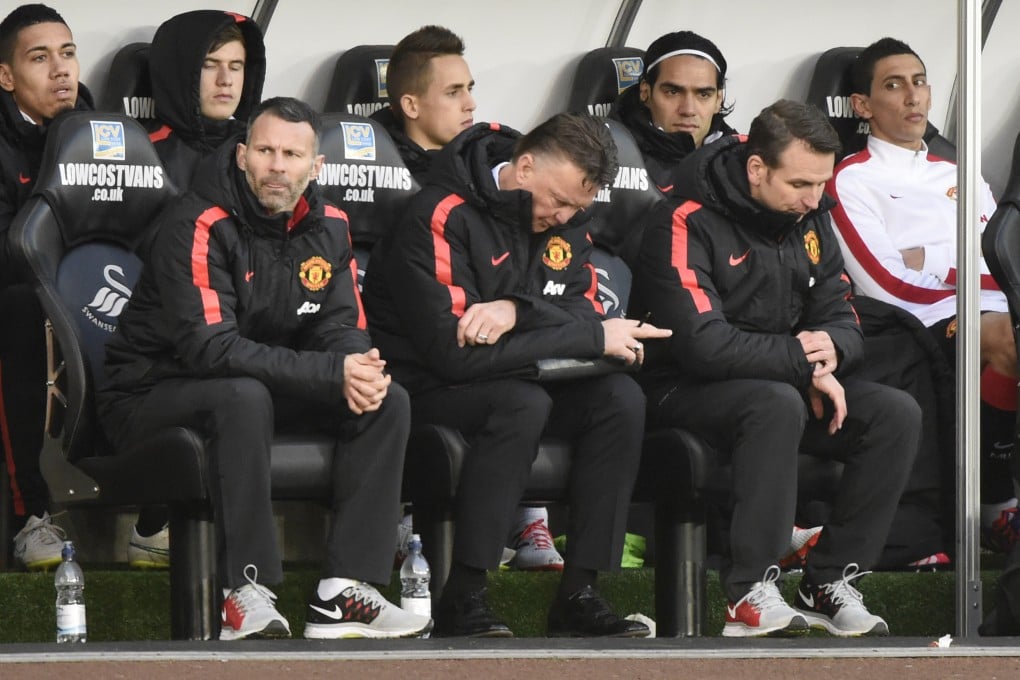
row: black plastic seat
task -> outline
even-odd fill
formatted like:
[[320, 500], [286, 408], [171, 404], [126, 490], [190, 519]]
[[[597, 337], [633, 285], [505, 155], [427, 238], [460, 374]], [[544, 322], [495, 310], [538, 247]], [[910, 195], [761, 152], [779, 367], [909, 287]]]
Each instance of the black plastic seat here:
[[571, 86], [566, 110], [572, 112], [583, 112], [602, 117], [608, 116], [619, 94], [632, 85], [637, 84], [643, 71], [643, 50], [630, 47], [603, 47], [594, 49], [582, 56], [576, 67]]
[[386, 85], [386, 71], [394, 45], [359, 45], [340, 54], [337, 60], [327, 94], [324, 112], [348, 113], [367, 117], [388, 104], [388, 95]]
[[149, 54], [150, 42], [133, 42], [125, 45], [116, 52], [112, 60], [101, 99], [98, 105], [98, 110], [122, 113], [138, 120], [146, 127], [155, 123], [155, 107], [149, 70]]

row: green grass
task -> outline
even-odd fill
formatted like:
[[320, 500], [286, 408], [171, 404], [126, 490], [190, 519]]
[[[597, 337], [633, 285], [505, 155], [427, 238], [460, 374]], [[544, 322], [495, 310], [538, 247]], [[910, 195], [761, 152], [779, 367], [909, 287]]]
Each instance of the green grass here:
[[[167, 572], [142, 572], [86, 566], [86, 600], [90, 641], [163, 640], [170, 638], [169, 605], [169, 580]], [[954, 630], [954, 573], [881, 573], [868, 576], [859, 583], [868, 607], [886, 619], [894, 635], [936, 637]], [[0, 573], [0, 643], [52, 641], [55, 632], [53, 574], [49, 573]], [[556, 591], [556, 574], [504, 572], [489, 577], [489, 596], [493, 610], [521, 637], [541, 636], [544, 632], [546, 611]], [[654, 618], [654, 570], [650, 569], [630, 569], [618, 574], [602, 575], [599, 590], [620, 614], [640, 612]], [[280, 611], [291, 621], [295, 635], [301, 634], [305, 603], [320, 574], [307, 565], [289, 565], [283, 585], [276, 589]], [[718, 635], [723, 625], [723, 598], [717, 572], [709, 572], [707, 635]], [[994, 584], [995, 571], [982, 573], [986, 600]], [[782, 589], [790, 600], [799, 578], [794, 576], [786, 580]], [[392, 583], [382, 591], [391, 601], [398, 598], [396, 573]]]

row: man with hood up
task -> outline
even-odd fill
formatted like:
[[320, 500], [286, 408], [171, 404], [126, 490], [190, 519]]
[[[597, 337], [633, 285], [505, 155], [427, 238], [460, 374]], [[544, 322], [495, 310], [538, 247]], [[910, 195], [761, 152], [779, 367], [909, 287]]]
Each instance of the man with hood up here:
[[63, 18], [54, 9], [38, 3], [16, 7], [0, 24], [0, 315], [5, 321], [0, 331], [0, 437], [13, 491], [14, 515], [25, 525], [15, 538], [15, 557], [30, 569], [44, 569], [60, 563], [63, 531], [51, 522], [48, 510], [48, 491], [39, 467], [45, 416], [46, 344], [44, 332], [43, 310], [31, 286], [23, 282], [12, 258], [8, 236], [17, 211], [27, 202], [37, 178], [49, 125], [53, 118], [66, 110], [92, 110], [92, 96], [78, 79], [80, 66], [72, 33]]
[[[150, 137], [171, 180], [182, 191], [189, 189], [196, 166], [227, 139], [244, 132], [247, 117], [260, 100], [266, 70], [265, 49], [261, 31], [254, 21], [242, 15], [218, 10], [196, 10], [173, 16], [158, 27], [149, 49], [149, 68], [157, 119]], [[130, 565], [139, 568], [164, 568], [169, 566], [169, 536], [167, 512], [162, 508], [142, 508], [128, 544], [127, 558]]]
[[[683, 195], [657, 209], [644, 233], [630, 308], [673, 330], [672, 340], [651, 346], [640, 377], [648, 399], [650, 425], [675, 425], [693, 431], [732, 455], [732, 513], [729, 562], [720, 575], [728, 603], [723, 635], [737, 637], [804, 633], [810, 625], [840, 636], [889, 635], [886, 621], [868, 611], [855, 584], [878, 559], [918, 448], [921, 413], [916, 401], [905, 392], [855, 377], [854, 368], [864, 346], [856, 314], [849, 301], [840, 248], [827, 215], [834, 202], [823, 193], [841, 144], [822, 112], [812, 106], [781, 99], [753, 120], [746, 143], [734, 136], [701, 148], [684, 160], [679, 169]], [[776, 584], [780, 571], [776, 563], [786, 548], [795, 511], [798, 451], [842, 461], [845, 465], [830, 515], [816, 546], [809, 552], [793, 608], [785, 602]]]
[[149, 53], [149, 68], [156, 115], [156, 126], [150, 137], [170, 177], [178, 188], [185, 190], [190, 186], [195, 165], [228, 138], [243, 131], [248, 116], [261, 99], [266, 70], [265, 44], [261, 30], [252, 19], [238, 14], [216, 10], [196, 10], [174, 16], [159, 26], [153, 38]]
[[733, 108], [724, 104], [727, 63], [718, 47], [711, 41], [691, 31], [679, 31], [663, 35], [651, 43], [644, 56], [645, 70], [639, 82], [625, 90], [619, 97], [610, 115], [624, 124], [635, 138], [650, 174], [659, 189], [668, 195], [677, 190], [677, 166], [680, 160], [703, 145], [735, 132], [724, 120]]
[[622, 373], [536, 384], [514, 374], [542, 358], [619, 356], [629, 363], [640, 362], [644, 353], [642, 338], [665, 337], [668, 333], [633, 320], [605, 319], [595, 294], [598, 282], [589, 257], [592, 247], [586, 227], [576, 218], [617, 175], [617, 150], [607, 126], [586, 114], [558, 114], [523, 136], [496, 123], [479, 123], [457, 136], [438, 153], [425, 187], [413, 199], [404, 221], [375, 248], [365, 282], [365, 298], [373, 333], [396, 379], [412, 394], [412, 419], [457, 428], [472, 445], [462, 467], [454, 513], [456, 530], [450, 575], [435, 612], [436, 636], [512, 637], [512, 631], [490, 611], [486, 596], [486, 572], [498, 567], [503, 545], [543, 433], [556, 435], [574, 443], [568, 533], [571, 544], [548, 621], [549, 636], [648, 636], [647, 626], [616, 616], [595, 590], [598, 570], [619, 569], [627, 512], [640, 455], [644, 418], [644, 397], [631, 377]]

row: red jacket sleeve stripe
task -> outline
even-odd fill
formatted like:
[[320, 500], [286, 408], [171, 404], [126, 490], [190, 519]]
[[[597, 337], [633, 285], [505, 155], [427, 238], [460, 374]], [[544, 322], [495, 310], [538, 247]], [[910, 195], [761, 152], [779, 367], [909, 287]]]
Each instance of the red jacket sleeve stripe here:
[[688, 236], [687, 217], [702, 206], [694, 201], [686, 201], [674, 211], [672, 224], [671, 263], [677, 272], [683, 287], [691, 296], [698, 313], [704, 313], [712, 310], [711, 303], [705, 292], [701, 289], [694, 271], [690, 269], [688, 261]]
[[583, 265], [589, 270], [591, 277], [591, 284], [584, 294], [584, 295], [591, 303], [596, 312], [601, 315], [605, 314], [604, 307], [597, 297], [598, 283], [597, 273], [594, 266], [590, 262]]
[[358, 273], [356, 260], [353, 254], [353, 245], [350, 234], [349, 227], [349, 219], [344, 211], [332, 205], [325, 205], [324, 214], [328, 217], [341, 219], [348, 224], [348, 242], [351, 249], [352, 255], [349, 267], [352, 283], [353, 292], [358, 311], [357, 327], [363, 330], [367, 329], [367, 318], [365, 314], [358, 286], [357, 275]]
[[452, 261], [449, 243], [445, 237], [445, 228], [450, 212], [456, 207], [463, 203], [464, 199], [452, 193], [445, 198], [436, 206], [431, 219], [431, 228], [433, 240], [436, 276], [437, 280], [446, 286], [449, 292], [451, 300], [451, 312], [459, 318], [465, 313], [466, 297], [462, 287], [453, 285], [452, 270]]
[[214, 324], [222, 322], [222, 317], [218, 294], [211, 286], [210, 281], [208, 261], [210, 231], [213, 224], [229, 215], [220, 207], [212, 207], [203, 212], [196, 221], [192, 249], [192, 269], [193, 283], [199, 290], [202, 301], [205, 319], [207, 324]]

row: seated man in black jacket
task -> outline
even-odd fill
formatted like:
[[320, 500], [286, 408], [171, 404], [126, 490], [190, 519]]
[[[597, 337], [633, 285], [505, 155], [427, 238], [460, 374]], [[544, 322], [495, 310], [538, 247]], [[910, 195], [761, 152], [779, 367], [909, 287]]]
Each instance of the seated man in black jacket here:
[[186, 190], [190, 186], [196, 166], [223, 142], [244, 131], [246, 118], [261, 99], [266, 69], [265, 46], [261, 30], [251, 18], [220, 10], [195, 10], [176, 15], [159, 26], [153, 38], [149, 53], [149, 67], [157, 125], [150, 137], [171, 179], [179, 189]]
[[386, 79], [390, 105], [379, 110], [371, 117], [383, 124], [394, 140], [401, 156], [419, 184], [423, 184], [435, 154], [463, 130], [473, 125], [476, 105], [472, 92], [475, 83], [463, 54], [465, 49], [462, 39], [450, 30], [440, 26], [428, 25], [410, 33], [396, 44], [388, 65]]
[[691, 31], [678, 31], [661, 36], [650, 44], [644, 56], [645, 69], [639, 82], [622, 92], [612, 110], [611, 116], [621, 121], [633, 135], [641, 150], [646, 167], [657, 186], [668, 195], [681, 189], [677, 184], [678, 162], [699, 147], [736, 132], [724, 122], [732, 107], [725, 104], [725, 81], [727, 63], [718, 47], [711, 41]]
[[280, 583], [283, 575], [270, 494], [270, 447], [275, 429], [323, 432], [339, 442], [333, 469], [332, 515], [323, 576], [310, 600], [304, 634], [308, 638], [405, 637], [421, 634], [431, 626], [430, 619], [389, 604], [370, 583], [390, 581], [404, 451], [409, 430], [408, 396], [384, 371], [385, 363], [371, 342], [356, 284], [356, 271], [345, 213], [321, 198], [315, 179], [324, 159], [318, 152], [318, 116], [304, 103], [287, 97], [263, 101], [252, 114], [246, 137], [225, 145], [198, 167], [193, 189], [163, 213], [141, 277], [107, 350], [107, 381], [98, 394], [99, 413], [107, 434], [121, 450], [148, 433], [179, 424], [195, 429], [205, 437], [219, 552], [218, 574], [224, 588], [221, 639], [290, 636], [289, 622], [274, 607], [275, 596], [264, 584]]
[[21, 529], [15, 538], [15, 558], [31, 570], [54, 567], [60, 562], [64, 531], [51, 522], [47, 487], [39, 466], [45, 416], [46, 345], [42, 308], [31, 286], [22, 282], [12, 258], [7, 234], [17, 212], [29, 200], [37, 177], [50, 121], [61, 112], [74, 109], [93, 109], [91, 95], [79, 81], [79, 61], [71, 30], [56, 11], [42, 4], [18, 6], [0, 24], [0, 316], [5, 320], [0, 329], [0, 440], [10, 479], [15, 518]]
[[512, 374], [542, 358], [619, 356], [630, 362], [642, 360], [642, 338], [665, 337], [669, 333], [625, 318], [605, 320], [595, 294], [598, 282], [589, 257], [592, 246], [586, 228], [573, 220], [618, 173], [616, 148], [607, 126], [586, 115], [560, 113], [523, 136], [496, 124], [481, 122], [458, 136], [439, 153], [426, 186], [413, 199], [405, 220], [375, 249], [365, 283], [365, 301], [377, 342], [387, 356], [393, 375], [410, 390], [415, 422], [448, 425], [461, 431], [472, 447], [462, 467], [455, 508], [456, 532], [450, 576], [435, 613], [437, 636], [511, 636], [511, 631], [490, 612], [485, 598], [486, 571], [497, 567], [514, 508], [522, 496], [542, 433], [557, 435], [575, 444], [570, 486], [569, 552], [548, 622], [549, 635], [645, 636], [647, 626], [615, 616], [594, 589], [598, 571], [619, 569], [629, 502], [638, 467], [644, 424], [644, 397], [631, 377], [620, 373], [546, 383], [531, 382]]
[[[805, 632], [810, 625], [840, 636], [888, 635], [887, 622], [868, 612], [854, 583], [878, 558], [919, 445], [920, 409], [906, 392], [855, 378], [853, 365], [862, 353], [862, 336], [843, 272], [843, 261], [826, 212], [834, 203], [823, 192], [841, 144], [824, 115], [813, 106], [782, 100], [763, 110], [752, 123], [746, 144], [734, 136], [702, 148], [681, 163], [683, 198], [666, 202], [645, 230], [631, 307], [674, 331], [672, 341], [651, 347], [640, 377], [648, 395], [650, 423], [684, 426], [732, 454], [732, 518], [729, 561], [721, 576], [728, 603], [724, 636], [753, 636]], [[829, 519], [807, 560], [794, 608], [785, 603], [775, 583], [795, 512], [798, 451], [841, 460], [845, 466]]]

